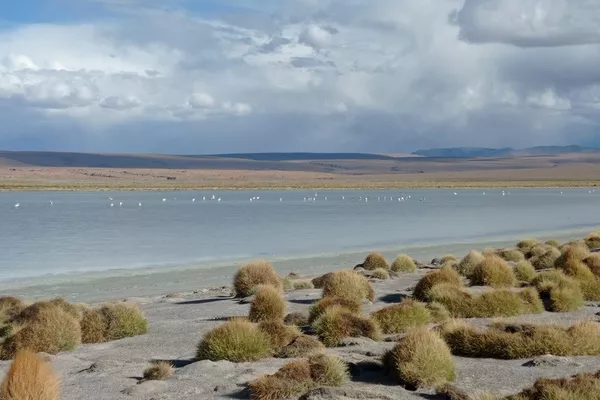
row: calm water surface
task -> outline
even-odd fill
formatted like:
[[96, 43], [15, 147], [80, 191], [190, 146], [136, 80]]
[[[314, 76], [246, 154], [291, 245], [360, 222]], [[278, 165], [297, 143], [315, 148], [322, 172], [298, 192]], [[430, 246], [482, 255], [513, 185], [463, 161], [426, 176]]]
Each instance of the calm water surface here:
[[50, 281], [52, 277], [94, 272], [109, 275], [117, 270], [170, 271], [193, 268], [207, 269], [259, 257], [280, 260], [346, 254], [375, 249], [409, 249], [421, 246], [444, 245], [472, 242], [482, 243], [531, 235], [560, 236], [572, 231], [596, 228], [600, 194], [587, 189], [511, 189], [502, 194], [502, 190], [340, 191], [251, 191], [185, 192], [28, 192], [0, 193], [0, 283], [33, 278]]

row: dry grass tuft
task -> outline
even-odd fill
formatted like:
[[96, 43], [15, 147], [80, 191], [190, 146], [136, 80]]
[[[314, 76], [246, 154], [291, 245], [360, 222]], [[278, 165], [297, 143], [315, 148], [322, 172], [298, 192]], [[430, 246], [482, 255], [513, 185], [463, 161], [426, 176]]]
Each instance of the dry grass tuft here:
[[436, 271], [430, 273], [421, 278], [415, 287], [413, 293], [413, 297], [418, 300], [425, 302], [430, 301], [429, 295], [429, 291], [436, 285], [444, 283], [459, 287], [463, 284], [461, 278], [457, 271], [450, 267], [444, 267]]
[[315, 385], [311, 377], [310, 366], [307, 360], [294, 361], [285, 365], [273, 375], [266, 375], [247, 384], [250, 391], [252, 400], [275, 400], [293, 398], [297, 398], [302, 394]]
[[493, 256], [486, 256], [482, 262], [475, 267], [470, 278], [472, 285], [476, 285], [498, 287], [510, 287], [515, 285], [516, 281], [512, 268], [500, 257], [491, 255]]
[[338, 345], [341, 340], [347, 337], [366, 337], [375, 340], [380, 340], [380, 329], [376, 322], [369, 317], [357, 315], [346, 309], [340, 306], [331, 306], [326, 309], [319, 318], [314, 321], [311, 326], [312, 330], [327, 347], [334, 347]]
[[596, 277], [600, 277], [600, 253], [593, 253], [585, 259], [583, 261]]
[[540, 313], [545, 310], [536, 290], [532, 288], [527, 288], [521, 291], [517, 292], [506, 290], [497, 290], [489, 291], [480, 295], [473, 295], [464, 291], [452, 285], [442, 284], [434, 287], [430, 292], [430, 296], [433, 301], [444, 306], [453, 317], [458, 318], [484, 318], [505, 316], [503, 317], [513, 316], [531, 313]]
[[440, 260], [440, 264], [443, 265], [450, 263], [457, 263], [458, 261], [458, 257], [457, 257], [453, 254], [445, 254]]
[[329, 280], [333, 273], [334, 272], [330, 272], [323, 275], [319, 277], [313, 279], [312, 282], [313, 286], [318, 289], [322, 289], [327, 281]]
[[560, 356], [571, 356], [600, 355], [600, 324], [590, 321], [579, 322], [568, 328], [553, 325], [505, 324], [494, 324], [486, 330], [480, 330], [462, 321], [452, 321], [440, 326], [441, 333], [455, 355], [483, 358], [517, 359], [549, 354]]
[[382, 280], [386, 280], [390, 279], [390, 274], [387, 269], [378, 268], [374, 270], [373, 271], [371, 275], [372, 278]]
[[26, 307], [25, 303], [19, 299], [15, 297], [9, 296], [0, 296], [0, 324], [4, 324], [4, 321], [9, 320], [23, 311]]
[[366, 270], [375, 270], [381, 268], [389, 271], [390, 267], [384, 256], [379, 253], [373, 252], [368, 254], [363, 263], [359, 265]]
[[589, 249], [595, 249], [600, 248], [600, 232], [593, 232], [589, 234], [584, 238], [585, 243]]
[[271, 348], [275, 353], [279, 352], [296, 338], [302, 334], [296, 326], [285, 325], [282, 321], [274, 321], [264, 321], [258, 324], [258, 328], [268, 336]]
[[308, 279], [297, 279], [292, 281], [294, 290], [302, 290], [313, 289], [314, 287], [312, 280]]
[[536, 275], [536, 271], [532, 264], [528, 261], [523, 260], [517, 263], [514, 269], [514, 273], [517, 280], [526, 282], [530, 282], [534, 279]]
[[281, 292], [271, 285], [263, 285], [257, 287], [255, 295], [250, 307], [249, 320], [252, 322], [257, 322], [273, 320], [283, 320], [287, 306], [286, 302]]
[[451, 314], [446, 307], [442, 304], [438, 302], [429, 302], [426, 306], [429, 311], [433, 321], [439, 323], [444, 322], [452, 318]]
[[560, 268], [569, 276], [578, 281], [585, 299], [591, 301], [596, 301], [600, 300], [600, 280], [584, 262], [574, 257], [572, 258], [568, 258], [562, 262]]
[[525, 260], [525, 257], [523, 253], [518, 249], [500, 249], [495, 252], [500, 258], [501, 258], [506, 261], [517, 262], [519, 262]]
[[325, 346], [318, 340], [314, 337], [302, 334], [302, 335], [297, 336], [286, 346], [281, 350], [277, 356], [280, 358], [296, 358], [306, 356], [313, 353], [324, 350]]
[[256, 287], [262, 285], [270, 285], [281, 291], [283, 290], [282, 281], [273, 268], [271, 264], [266, 261], [256, 261], [240, 268], [235, 274], [233, 284], [235, 295], [238, 297], [246, 297], [252, 295], [254, 292]]
[[562, 244], [558, 241], [553, 239], [549, 240], [548, 240], [544, 243], [548, 246], [550, 246], [558, 249], [561, 245]]
[[320, 317], [327, 308], [337, 305], [342, 307], [353, 313], [361, 313], [361, 303], [354, 300], [350, 300], [343, 298], [329, 296], [322, 299], [315, 303], [310, 307], [309, 312], [308, 322], [311, 323], [315, 321], [319, 317]]
[[397, 256], [391, 266], [391, 270], [396, 272], [409, 273], [413, 273], [417, 271], [416, 263], [411, 257], [405, 254], [400, 254], [402, 255]]
[[537, 380], [532, 388], [526, 389], [516, 395], [507, 397], [503, 400], [585, 400], [600, 399], [600, 371], [594, 374], [588, 373], [583, 373], [567, 378], [560, 378], [556, 379], [542, 378]]
[[24, 325], [17, 325], [14, 329], [14, 333], [5, 340], [2, 350], [2, 359], [12, 359], [20, 349], [29, 349], [35, 352], [43, 352], [51, 354], [56, 354], [61, 351], [71, 350], [77, 347], [81, 342], [81, 332], [78, 321], [59, 307], [53, 306], [54, 307], [44, 308], [38, 311], [35, 317], [30, 317]]
[[437, 333], [425, 328], [419, 328], [410, 332], [398, 342], [396, 346], [385, 358], [401, 383], [412, 389], [437, 386], [456, 379], [456, 367], [449, 348], [444, 341]]
[[532, 283], [539, 293], [544, 303], [546, 310], [554, 312], [567, 312], [576, 310], [584, 305], [584, 298], [580, 287], [574, 279], [567, 277], [564, 273], [559, 270], [552, 270], [539, 273], [534, 279]]
[[8, 371], [0, 388], [0, 399], [5, 400], [58, 400], [60, 395], [60, 384], [58, 376], [51, 369], [47, 362], [40, 360], [31, 350], [21, 350], [17, 354]]
[[417, 302], [410, 299], [406, 299], [399, 304], [386, 307], [377, 311], [372, 314], [372, 318], [377, 322], [384, 334], [401, 333], [415, 327], [421, 326], [429, 323], [433, 320], [430, 312], [424, 303]]
[[103, 313], [98, 309], [92, 309], [85, 311], [80, 323], [82, 338], [82, 343], [86, 344], [97, 343], [101, 343], [107, 341], [107, 321]]
[[347, 299], [356, 302], [361, 302], [366, 299], [370, 301], [374, 301], [374, 291], [368, 280], [363, 276], [352, 271], [341, 270], [332, 273], [324, 283], [323, 290], [323, 297], [327, 297], [329, 296]]
[[288, 325], [300, 326], [304, 326], [309, 324], [308, 314], [307, 314], [303, 312], [292, 312], [287, 315], [284, 319], [284, 323]]
[[200, 360], [207, 359], [213, 361], [226, 360], [234, 362], [241, 362], [256, 361], [271, 354], [271, 345], [269, 336], [255, 325], [247, 321], [236, 319], [227, 322], [207, 333], [203, 338], [198, 345], [196, 357]]
[[174, 368], [172, 364], [164, 361], [160, 361], [145, 369], [143, 373], [143, 377], [140, 382], [144, 381], [155, 380], [165, 380], [172, 376], [174, 372]]
[[578, 243], [574, 243], [566, 246], [562, 249], [560, 257], [556, 260], [555, 265], [556, 268], [564, 268], [567, 263], [571, 261], [582, 261], [591, 255], [588, 248], [585, 244]]
[[334, 355], [322, 353], [312, 355], [307, 359], [310, 366], [310, 372], [312, 378], [316, 384], [324, 386], [341, 386], [349, 381], [349, 373], [347, 364], [340, 358]]
[[148, 323], [142, 312], [135, 303], [125, 302], [119, 302], [117, 303], [109, 303], [102, 306], [100, 310], [106, 323], [106, 339], [110, 341], [130, 337], [141, 335], [147, 333], [148, 329]]
[[526, 253], [532, 248], [536, 245], [539, 244], [539, 240], [532, 238], [528, 238], [522, 240], [517, 243], [516, 247], [523, 252]]
[[561, 253], [557, 248], [548, 246], [545, 253], [539, 256], [530, 257], [529, 260], [536, 270], [550, 269], [554, 267], [556, 260], [560, 257]]
[[456, 268], [458, 272], [462, 275], [466, 277], [470, 277], [473, 272], [474, 268], [484, 260], [484, 256], [479, 252], [475, 250], [471, 250], [463, 259], [461, 259]]

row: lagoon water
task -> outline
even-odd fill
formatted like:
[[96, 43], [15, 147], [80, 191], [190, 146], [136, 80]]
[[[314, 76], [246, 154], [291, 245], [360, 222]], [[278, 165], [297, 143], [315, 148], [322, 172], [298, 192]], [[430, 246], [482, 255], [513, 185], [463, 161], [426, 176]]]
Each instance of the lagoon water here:
[[313, 272], [329, 269], [333, 266], [352, 267], [370, 250], [379, 250], [390, 256], [402, 250], [423, 257], [505, 243], [527, 236], [567, 238], [597, 228], [600, 194], [590, 189], [513, 189], [495, 190], [456, 190], [304, 191], [106, 192], [0, 192], [0, 293], [13, 293], [33, 297], [51, 294], [87, 300], [126, 295], [145, 295], [227, 283], [235, 266], [242, 262], [256, 258], [272, 259], [280, 269]]

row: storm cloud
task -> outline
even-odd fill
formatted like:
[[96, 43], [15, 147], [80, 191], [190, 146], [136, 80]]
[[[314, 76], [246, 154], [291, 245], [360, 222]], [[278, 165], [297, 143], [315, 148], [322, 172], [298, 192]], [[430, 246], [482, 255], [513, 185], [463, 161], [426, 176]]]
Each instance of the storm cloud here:
[[403, 152], [425, 147], [470, 146], [518, 147], [557, 144], [600, 144], [600, 2], [585, 0], [356, 0], [220, 1], [215, 9], [191, 8], [187, 2], [96, 0], [94, 6], [106, 8], [104, 17], [65, 23], [22, 23], [0, 30], [0, 148], [61, 150], [202, 153], [262, 151], [354, 151]]

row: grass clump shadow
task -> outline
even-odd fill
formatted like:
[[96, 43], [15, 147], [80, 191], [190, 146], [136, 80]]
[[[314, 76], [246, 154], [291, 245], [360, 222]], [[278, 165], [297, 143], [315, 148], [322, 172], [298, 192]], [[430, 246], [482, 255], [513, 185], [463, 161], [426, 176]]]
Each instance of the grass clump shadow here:
[[409, 332], [406, 336], [399, 340], [396, 346], [384, 356], [384, 363], [388, 366], [400, 383], [404, 384], [407, 389], [412, 390], [427, 387], [434, 387], [456, 379], [456, 367], [450, 349], [438, 333], [424, 328], [418, 328]]
[[250, 307], [249, 318], [250, 322], [257, 322], [275, 320], [283, 320], [286, 312], [287, 304], [281, 292], [271, 285], [262, 285], [257, 287], [255, 295]]
[[226, 360], [233, 362], [243, 362], [256, 361], [271, 355], [271, 344], [269, 336], [256, 325], [250, 322], [240, 319], [234, 319], [223, 324], [205, 334], [203, 338], [199, 343], [197, 347], [196, 358], [199, 360], [209, 360], [213, 361]]
[[471, 283], [473, 285], [497, 287], [510, 287], [515, 285], [516, 281], [512, 268], [501, 258], [494, 255], [485, 256], [483, 261], [478, 264], [474, 269], [470, 277]]
[[388, 306], [373, 313], [372, 317], [378, 324], [384, 334], [392, 334], [405, 332], [410, 329], [430, 323], [433, 319], [431, 313], [424, 303], [417, 302], [411, 299], [405, 299], [400, 304]]
[[270, 285], [283, 292], [283, 285], [282, 280], [277, 274], [270, 263], [266, 261], [256, 261], [249, 264], [242, 266], [236, 273], [233, 280], [233, 289], [236, 297], [246, 297], [252, 295], [257, 287], [261, 285]]
[[0, 399], [7, 400], [58, 400], [60, 396], [60, 381], [57, 374], [53, 371], [47, 362], [40, 359], [35, 353], [30, 350], [20, 350], [16, 355], [0, 387]]
[[342, 270], [331, 273], [325, 281], [323, 285], [323, 297], [329, 297], [329, 296], [347, 299], [352, 301], [361, 302], [364, 300], [374, 301], [374, 291], [368, 280], [363, 276], [352, 271]]
[[393, 262], [391, 266], [391, 270], [395, 272], [406, 273], [413, 273], [417, 271], [417, 267], [415, 261], [409, 256], [405, 254], [399, 254]]
[[366, 337], [375, 340], [379, 340], [381, 335], [379, 326], [374, 320], [366, 316], [358, 315], [340, 306], [330, 306], [311, 325], [311, 330], [315, 333], [325, 346], [330, 347], [338, 346], [341, 340], [348, 337]]

